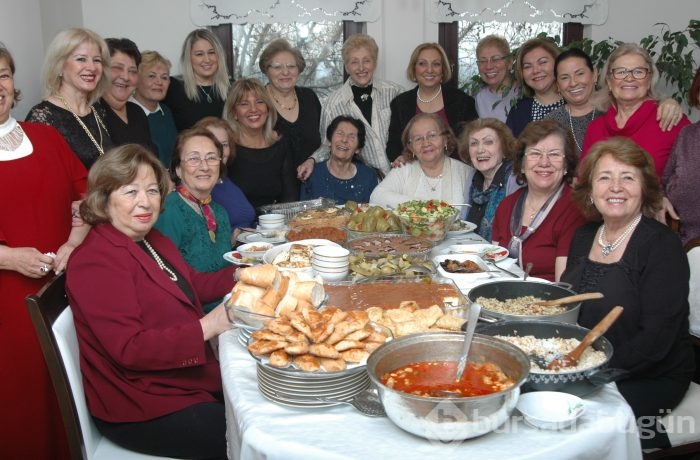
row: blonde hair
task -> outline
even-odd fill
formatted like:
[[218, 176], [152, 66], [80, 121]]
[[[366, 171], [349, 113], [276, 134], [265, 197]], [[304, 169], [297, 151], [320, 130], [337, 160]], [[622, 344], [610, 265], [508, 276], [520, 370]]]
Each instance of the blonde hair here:
[[187, 98], [196, 102], [200, 102], [203, 96], [200, 93], [191, 61], [191, 52], [194, 45], [198, 40], [205, 40], [211, 44], [218, 59], [218, 67], [214, 77], [213, 89], [221, 100], [226, 100], [227, 95], [230, 85], [224, 50], [216, 35], [208, 29], [195, 29], [187, 35], [182, 48], [180, 60], [183, 84]]
[[172, 66], [170, 60], [169, 60], [158, 52], [150, 50], [142, 51], [141, 58], [141, 62], [139, 66], [139, 73], [158, 64], [163, 64], [170, 70]]
[[442, 75], [441, 84], [450, 81], [452, 77], [452, 72], [450, 63], [445, 51], [440, 44], [432, 42], [426, 42], [428, 43], [423, 43], [417, 46], [412, 53], [408, 64], [406, 74], [408, 79], [412, 81], [416, 81], [415, 66], [422, 51], [428, 49], [434, 49], [439, 53], [442, 66]]
[[350, 36], [343, 44], [341, 53], [345, 65], [347, 65], [351, 52], [360, 48], [364, 48], [368, 50], [375, 62], [378, 60], [378, 54], [379, 50], [376, 42], [370, 35], [358, 33]]
[[235, 117], [236, 105], [245, 98], [248, 93], [252, 93], [263, 100], [268, 109], [267, 118], [263, 130], [263, 137], [268, 144], [272, 144], [279, 140], [280, 137], [274, 129], [277, 119], [277, 112], [267, 91], [261, 82], [255, 78], [242, 78], [234, 82], [224, 107], [224, 119], [229, 122], [234, 133], [236, 142], [240, 142], [240, 135], [241, 129], [239, 121]]

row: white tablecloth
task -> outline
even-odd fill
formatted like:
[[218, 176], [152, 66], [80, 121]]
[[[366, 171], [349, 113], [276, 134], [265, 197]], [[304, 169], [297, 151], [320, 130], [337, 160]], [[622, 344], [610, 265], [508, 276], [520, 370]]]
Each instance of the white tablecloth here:
[[442, 444], [414, 436], [398, 428], [388, 418], [368, 418], [346, 405], [317, 409], [299, 409], [282, 406], [265, 399], [258, 391], [256, 376], [256, 362], [238, 342], [237, 331], [233, 330], [220, 335], [220, 355], [227, 410], [229, 453], [230, 459], [311, 460], [399, 458], [405, 460], [493, 458], [502, 459], [642, 459], [633, 413], [612, 383], [585, 399], [586, 411], [575, 429], [560, 432], [540, 431], [525, 424], [516, 411], [503, 427], [481, 437], [451, 444]]

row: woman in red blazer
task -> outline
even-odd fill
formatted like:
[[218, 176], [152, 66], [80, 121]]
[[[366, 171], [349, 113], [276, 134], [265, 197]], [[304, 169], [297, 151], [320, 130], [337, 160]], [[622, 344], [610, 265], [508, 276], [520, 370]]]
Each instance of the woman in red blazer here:
[[88, 176], [88, 193], [80, 209], [83, 220], [94, 227], [81, 245], [74, 251], [67, 270], [67, 289], [75, 320], [87, 403], [98, 428], [106, 437], [128, 449], [152, 455], [185, 458], [226, 458], [225, 419], [219, 364], [209, 341], [231, 327], [222, 303], [205, 316], [201, 304], [221, 297], [232, 288], [235, 268], [228, 267], [214, 273], [199, 273], [190, 268], [169, 239], [153, 229], [169, 186], [167, 174], [155, 156], [141, 146], [128, 144], [113, 150], [95, 163]]

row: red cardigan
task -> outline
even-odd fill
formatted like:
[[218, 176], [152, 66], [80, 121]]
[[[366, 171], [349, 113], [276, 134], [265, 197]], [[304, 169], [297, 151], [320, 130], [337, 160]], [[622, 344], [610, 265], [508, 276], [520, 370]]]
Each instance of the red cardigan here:
[[233, 266], [211, 273], [199, 273], [190, 268], [171, 241], [155, 229], [146, 237], [156, 251], [190, 282], [198, 300], [193, 304], [182, 291], [136, 243], [109, 224], [101, 224], [92, 229], [81, 246], [72, 253], [67, 270], [67, 291], [74, 316], [80, 350], [81, 367], [88, 406], [94, 416], [109, 422], [125, 422], [149, 420], [201, 402], [215, 401], [213, 394], [222, 390], [219, 364], [209, 343], [205, 342], [199, 320], [203, 316], [202, 303], [220, 298], [233, 287]]

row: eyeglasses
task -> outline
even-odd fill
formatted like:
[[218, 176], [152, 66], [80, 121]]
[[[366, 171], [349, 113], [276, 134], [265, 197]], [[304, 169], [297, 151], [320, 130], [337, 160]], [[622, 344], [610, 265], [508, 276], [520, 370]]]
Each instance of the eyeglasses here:
[[494, 57], [478, 59], [477, 58], [476, 62], [478, 66], [483, 66], [489, 63], [493, 65], [497, 65], [506, 60], [508, 56], [492, 56]]
[[434, 143], [437, 139], [439, 137], [443, 135], [443, 133], [438, 133], [433, 131], [428, 133], [424, 136], [416, 136], [409, 139], [409, 143], [418, 147], [427, 141], [427, 142]]
[[621, 80], [625, 79], [630, 73], [634, 79], [639, 80], [646, 78], [650, 71], [648, 68], [641, 67], [637, 67], [632, 69], [629, 69], [622, 67], [610, 69], [610, 74], [617, 80]]
[[271, 63], [268, 67], [268, 69], [271, 69], [277, 72], [281, 71], [285, 69], [290, 72], [294, 72], [298, 70], [298, 66], [295, 64], [293, 64]]
[[549, 162], [554, 163], [563, 162], [565, 155], [559, 150], [552, 150], [548, 152], [544, 152], [536, 149], [529, 149], [525, 151], [525, 157], [530, 161], [535, 162], [539, 162], [545, 156]]
[[340, 130], [335, 132], [333, 135], [351, 141], [357, 140], [359, 136], [355, 133], [345, 133], [344, 131]]
[[191, 156], [184, 159], [184, 161], [188, 166], [193, 167], [197, 167], [201, 165], [203, 161], [207, 163], [207, 165], [212, 166], [220, 165], [221, 157], [217, 155], [208, 155], [203, 158], [196, 156]]

